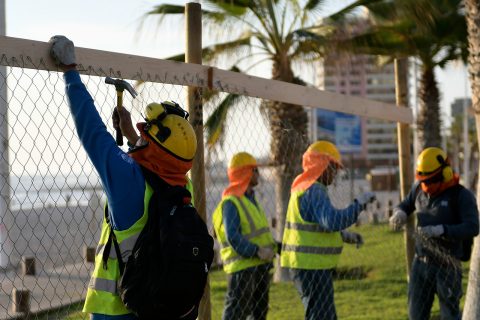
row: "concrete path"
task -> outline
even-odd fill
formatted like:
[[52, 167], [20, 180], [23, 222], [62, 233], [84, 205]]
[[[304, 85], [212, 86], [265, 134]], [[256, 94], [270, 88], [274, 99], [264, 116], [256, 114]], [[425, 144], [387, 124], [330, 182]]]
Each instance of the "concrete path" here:
[[5, 273], [0, 273], [0, 320], [23, 319], [26, 315], [22, 313], [14, 313], [12, 310], [12, 299], [11, 295], [13, 288], [20, 289], [26, 289], [30, 291], [30, 317], [34, 314], [42, 313], [49, 310], [55, 309], [78, 302], [83, 301], [91, 272], [94, 264], [78, 263], [44, 271], [35, 276], [22, 276], [13, 271]]

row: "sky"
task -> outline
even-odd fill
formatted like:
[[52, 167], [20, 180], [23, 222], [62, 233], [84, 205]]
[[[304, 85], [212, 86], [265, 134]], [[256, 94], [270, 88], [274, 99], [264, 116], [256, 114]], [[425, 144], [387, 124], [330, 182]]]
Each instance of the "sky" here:
[[[173, 0], [169, 1], [83, 0], [68, 1], [54, 0], [37, 1], [25, 0], [0, 0], [6, 2], [6, 32], [8, 36], [43, 41], [47, 41], [52, 35], [63, 34], [73, 40], [76, 46], [158, 58], [164, 58], [184, 51], [184, 29], [183, 20], [177, 19], [172, 19], [163, 24], [160, 29], [154, 18], [146, 21], [141, 33], [139, 29], [144, 13], [161, 3], [184, 4], [185, 1]], [[450, 112], [450, 105], [455, 98], [470, 95], [470, 87], [466, 79], [467, 75], [463, 67], [459, 63], [450, 65], [444, 70], [437, 70], [437, 77], [441, 94], [441, 103], [442, 111], [445, 115]], [[353, 1], [350, 0], [327, 0], [324, 11], [325, 15], [337, 11]], [[265, 74], [255, 74], [259, 76], [267, 77], [271, 74], [265, 69]], [[212, 40], [203, 38], [204, 44]]]

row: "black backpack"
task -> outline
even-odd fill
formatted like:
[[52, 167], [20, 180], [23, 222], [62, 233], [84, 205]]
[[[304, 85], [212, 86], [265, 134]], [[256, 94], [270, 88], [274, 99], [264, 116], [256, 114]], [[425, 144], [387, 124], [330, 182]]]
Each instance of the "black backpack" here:
[[151, 172], [143, 168], [145, 178], [154, 191], [149, 203], [149, 213], [147, 223], [137, 239], [131, 254], [126, 262], [122, 260], [120, 250], [111, 227], [110, 235], [103, 254], [104, 263], [108, 257], [111, 243], [114, 244], [119, 264], [121, 277], [118, 286], [119, 295], [126, 307], [141, 319], [173, 320], [178, 319], [192, 320], [197, 318], [199, 303], [202, 297], [207, 280], [207, 275], [214, 257], [213, 244], [213, 239], [208, 232], [207, 226], [190, 202], [191, 194], [187, 189], [178, 186], [172, 187]]

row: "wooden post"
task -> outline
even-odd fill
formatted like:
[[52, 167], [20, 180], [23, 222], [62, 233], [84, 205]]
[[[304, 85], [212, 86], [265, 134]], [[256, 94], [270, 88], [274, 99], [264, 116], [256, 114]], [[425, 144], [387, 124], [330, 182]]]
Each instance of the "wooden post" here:
[[14, 313], [29, 313], [30, 311], [30, 291], [26, 289], [22, 289], [12, 288], [11, 302], [12, 300], [11, 311]]
[[35, 259], [34, 257], [30, 257], [22, 256], [21, 264], [22, 268], [22, 273], [24, 276], [27, 275], [35, 275], [36, 273], [35, 263]]
[[[9, 176], [10, 172], [9, 163], [9, 146], [8, 133], [9, 129], [8, 116], [7, 77], [7, 68], [4, 66], [0, 66], [0, 268], [8, 268], [11, 264], [10, 258], [9, 256], [13, 250], [11, 243], [8, 239], [7, 233], [11, 226], [12, 216], [9, 210], [10, 194], [10, 187]], [[5, 36], [6, 32], [6, 5], [5, 0], [0, 0], [0, 36]]]
[[[399, 168], [400, 176], [400, 185], [401, 199], [405, 198], [409, 191], [413, 182], [413, 171], [411, 157], [411, 147], [409, 131], [410, 125], [398, 122], [397, 126], [398, 140]], [[408, 61], [406, 57], [401, 59], [395, 59], [395, 72], [396, 94], [396, 103], [399, 108], [407, 108], [408, 104], [408, 80], [407, 76], [408, 72]], [[415, 240], [413, 236], [415, 224], [414, 215], [410, 215], [407, 221], [404, 234], [406, 253], [407, 275], [408, 280], [414, 255]]]
[[[475, 113], [475, 117], [477, 140], [480, 139], [480, 63], [480, 38], [477, 36], [480, 29], [480, 0], [464, 0], [468, 35], [469, 52], [468, 61], [468, 69], [472, 93], [472, 106]], [[463, 320], [472, 320], [480, 318], [480, 280], [479, 276], [480, 272], [480, 236], [475, 238], [471, 257], [468, 284], [465, 301], [464, 310], [462, 317]], [[477, 206], [480, 206], [480, 179], [477, 179]], [[474, 151], [479, 151], [477, 146]], [[476, 167], [480, 166], [479, 162]]]
[[[195, 131], [197, 139], [197, 149], [195, 159], [191, 171], [191, 177], [194, 189], [195, 207], [204, 221], [207, 222], [206, 209], [205, 177], [203, 127], [203, 114], [202, 95], [201, 88], [190, 86], [188, 88], [187, 107], [190, 114], [190, 121]], [[202, 64], [202, 23], [201, 4], [191, 2], [186, 4], [185, 9], [186, 31], [186, 52], [185, 59], [187, 63]], [[203, 320], [211, 320], [210, 288], [208, 280], [200, 306], [198, 319]]]

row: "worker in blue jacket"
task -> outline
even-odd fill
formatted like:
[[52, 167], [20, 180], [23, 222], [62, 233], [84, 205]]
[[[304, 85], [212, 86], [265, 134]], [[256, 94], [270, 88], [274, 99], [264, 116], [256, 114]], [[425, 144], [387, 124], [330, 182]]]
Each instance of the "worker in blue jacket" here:
[[471, 192], [459, 184], [459, 176], [453, 172], [446, 154], [441, 148], [429, 147], [422, 151], [417, 159], [416, 180], [406, 198], [394, 209], [394, 213], [390, 219], [390, 223], [393, 229], [398, 230], [405, 224], [409, 215], [416, 213], [417, 221], [417, 230], [415, 234], [415, 255], [410, 276], [408, 298], [409, 316], [411, 320], [418, 320], [429, 319], [435, 293], [439, 299], [441, 319], [446, 320], [461, 320], [460, 301], [462, 294], [462, 273], [461, 260], [468, 260], [470, 255], [471, 243], [465, 240], [471, 239], [479, 233], [479, 224], [478, 211], [475, 197]]
[[[148, 211], [149, 192], [142, 167], [150, 171], [171, 186], [185, 186], [187, 182], [185, 175], [191, 167], [197, 144], [194, 130], [185, 117], [179, 115], [187, 113], [173, 102], [150, 103], [145, 110], [147, 123], [136, 124], [141, 134], [138, 135], [132, 125], [129, 112], [119, 107], [120, 116], [115, 121], [114, 125], [120, 127], [132, 148], [128, 153], [120, 149], [102, 121], [91, 96], [82, 82], [77, 70], [73, 42], [63, 36], [55, 36], [51, 38], [51, 55], [64, 74], [68, 102], [78, 135], [82, 144], [99, 175], [108, 200], [108, 218], [120, 244], [120, 239], [132, 246], [121, 245], [122, 255], [132, 251], [135, 242], [124, 240], [138, 235], [147, 219], [141, 219]], [[124, 305], [117, 292], [119, 269], [116, 259], [108, 259], [108, 269], [102, 268], [102, 241], [107, 238], [109, 229], [104, 218], [100, 242], [95, 261], [95, 267], [88, 288], [83, 311], [91, 314], [92, 320], [131, 320], [138, 319]], [[192, 307], [181, 319], [190, 320], [196, 319], [199, 305]], [[166, 128], [164, 137], [159, 137], [160, 127]]]
[[269, 271], [272, 267], [272, 263], [276, 250], [276, 243], [271, 232], [265, 212], [255, 196], [254, 189], [259, 181], [259, 173], [256, 159], [247, 152], [240, 152], [233, 156], [228, 167], [229, 184], [222, 194], [222, 199], [213, 214], [213, 222], [215, 230], [221, 249], [220, 253], [223, 263], [223, 268], [228, 276], [228, 284], [222, 320], [263, 320], [267, 319], [270, 280]]
[[338, 173], [343, 167], [340, 153], [334, 144], [328, 141], [320, 140], [311, 144], [304, 154], [302, 161], [303, 172], [296, 177], [292, 185], [290, 201], [288, 206], [281, 253], [281, 266], [288, 269], [298, 291], [305, 309], [305, 320], [335, 320], [337, 317], [334, 299], [333, 270], [338, 264], [344, 243], [356, 244], [357, 248], [364, 243], [361, 234], [345, 230], [356, 222], [359, 215], [375, 198], [375, 194], [371, 192], [366, 192], [360, 195], [346, 208], [338, 209], [331, 203], [327, 188], [333, 183]]

